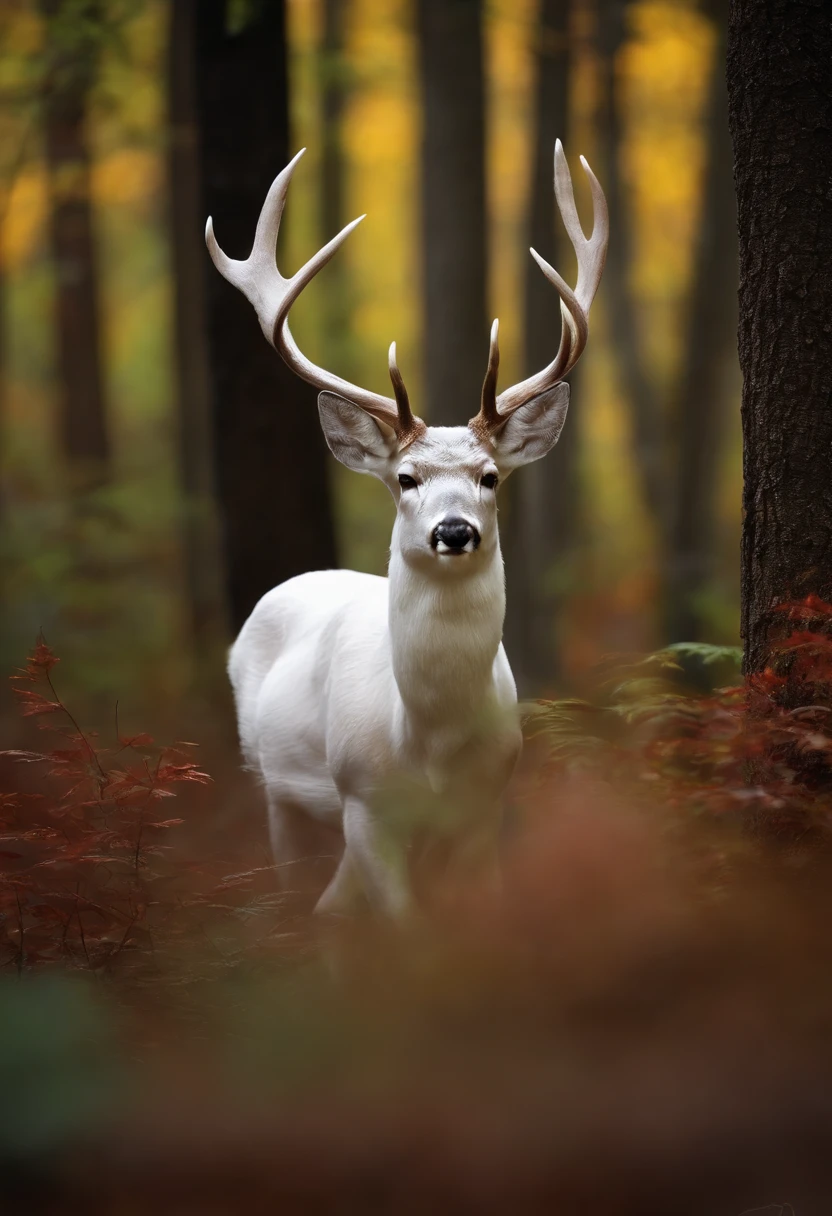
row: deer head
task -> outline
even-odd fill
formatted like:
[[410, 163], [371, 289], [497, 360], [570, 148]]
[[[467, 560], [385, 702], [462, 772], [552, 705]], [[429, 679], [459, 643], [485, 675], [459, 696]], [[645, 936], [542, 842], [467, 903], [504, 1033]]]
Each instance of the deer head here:
[[396, 343], [389, 347], [389, 370], [394, 398], [365, 390], [313, 364], [297, 347], [288, 325], [288, 313], [298, 296], [364, 217], [350, 223], [290, 278], [284, 278], [277, 267], [274, 252], [290, 180], [305, 149], [300, 151], [272, 184], [259, 217], [251, 254], [244, 262], [228, 258], [215, 239], [211, 217], [206, 224], [206, 242], [215, 267], [254, 305], [263, 333], [291, 369], [320, 390], [318, 401], [321, 422], [330, 450], [346, 467], [378, 477], [386, 484], [398, 506], [393, 545], [408, 563], [431, 569], [465, 569], [497, 550], [496, 495], [498, 486], [515, 468], [543, 457], [556, 444], [566, 417], [570, 390], [564, 379], [580, 357], [588, 338], [588, 315], [603, 269], [610, 230], [604, 193], [584, 157], [580, 159], [590, 185], [593, 204], [593, 232], [586, 239], [576, 209], [570, 174], [561, 143], [557, 140], [554, 158], [554, 187], [559, 209], [578, 260], [578, 281], [573, 290], [533, 248], [531, 253], [560, 298], [561, 332], [557, 355], [547, 367], [498, 395], [498, 321], [493, 322], [488, 363], [479, 410], [466, 427], [429, 427], [413, 413], [396, 358]]

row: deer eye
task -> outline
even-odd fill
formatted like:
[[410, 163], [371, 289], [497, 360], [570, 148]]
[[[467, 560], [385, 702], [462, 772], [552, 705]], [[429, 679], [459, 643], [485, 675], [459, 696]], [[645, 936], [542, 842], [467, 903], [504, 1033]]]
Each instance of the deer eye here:
[[402, 489], [405, 490], [413, 489], [417, 487], [417, 482], [412, 476], [405, 474], [398, 474], [398, 480], [399, 484]]
[[492, 490], [497, 488], [498, 480], [498, 475], [495, 473], [487, 473], [482, 476], [480, 484], [484, 488]]

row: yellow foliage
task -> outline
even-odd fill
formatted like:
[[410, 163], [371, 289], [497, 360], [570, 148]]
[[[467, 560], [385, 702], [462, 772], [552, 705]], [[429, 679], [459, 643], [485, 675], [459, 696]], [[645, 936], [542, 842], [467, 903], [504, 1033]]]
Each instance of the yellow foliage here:
[[367, 378], [387, 391], [385, 350], [392, 339], [399, 341], [413, 391], [418, 395], [419, 379], [415, 338], [420, 326], [418, 293], [412, 287], [418, 281], [419, 249], [417, 205], [418, 117], [415, 102], [416, 80], [415, 48], [408, 32], [409, 5], [402, 0], [393, 0], [381, 7], [373, 0], [354, 0], [348, 38], [348, 52], [351, 63], [359, 67], [357, 86], [350, 100], [345, 121], [345, 149], [349, 166], [347, 195], [349, 214], [368, 213], [368, 224], [360, 246], [356, 243], [353, 269], [358, 289], [354, 332], [368, 351]]
[[45, 172], [42, 165], [36, 164], [21, 172], [11, 187], [8, 206], [2, 233], [3, 243], [3, 262], [11, 271], [27, 262], [42, 241], [46, 214], [47, 197]]
[[502, 374], [506, 382], [520, 377], [519, 353], [522, 339], [522, 284], [529, 255], [525, 226], [531, 164], [532, 82], [532, 47], [537, 11], [537, 0], [496, 0], [487, 8], [486, 41], [487, 95], [487, 186], [490, 218], [490, 315], [505, 318], [500, 330]]
[[142, 204], [157, 195], [162, 185], [162, 168], [158, 155], [145, 150], [133, 148], [120, 148], [102, 159], [94, 166], [92, 188], [94, 202], [99, 207]]
[[16, 88], [30, 80], [33, 59], [40, 51], [43, 38], [43, 22], [35, 9], [28, 5], [20, 4], [13, 6], [7, 3], [0, 11], [2, 18], [0, 33], [2, 37], [2, 53], [0, 57], [0, 88], [3, 92]]
[[158, 143], [166, 117], [166, 44], [168, 21], [168, 3], [164, 0], [140, 0], [116, 40], [106, 41], [102, 49], [98, 84], [92, 112], [93, 143], [99, 156], [105, 155], [126, 144]]
[[[36, 162], [20, 172], [11, 187], [8, 209], [3, 229], [3, 257], [10, 270], [26, 263], [43, 242], [47, 203], [47, 185], [45, 169], [41, 162]], [[113, 153], [94, 166], [92, 178], [92, 193], [94, 204], [103, 207], [146, 203], [157, 195], [161, 185], [161, 167], [157, 155], [137, 149], [123, 149]], [[68, 167], [67, 181], [62, 184], [68, 189], [77, 185], [77, 175]]]
[[635, 288], [644, 295], [662, 299], [677, 297], [687, 282], [693, 233], [698, 214], [698, 199], [703, 157], [701, 118], [713, 55], [713, 31], [710, 25], [695, 9], [653, 0], [633, 7], [633, 36], [622, 53], [620, 66], [627, 99], [627, 129], [619, 155], [623, 174], [633, 198], [637, 238]]

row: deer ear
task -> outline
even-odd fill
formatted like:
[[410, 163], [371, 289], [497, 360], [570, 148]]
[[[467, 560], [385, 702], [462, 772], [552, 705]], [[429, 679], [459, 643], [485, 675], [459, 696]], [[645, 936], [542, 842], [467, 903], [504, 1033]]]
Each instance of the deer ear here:
[[506, 474], [521, 466], [539, 459], [546, 455], [556, 443], [563, 427], [568, 409], [570, 391], [567, 383], [558, 383], [553, 387], [517, 409], [494, 435], [496, 461], [502, 474]]
[[382, 477], [389, 472], [389, 463], [397, 448], [396, 436], [392, 428], [378, 422], [357, 405], [345, 398], [325, 390], [318, 395], [318, 406], [322, 428], [330, 451], [345, 466], [358, 472], [369, 473]]

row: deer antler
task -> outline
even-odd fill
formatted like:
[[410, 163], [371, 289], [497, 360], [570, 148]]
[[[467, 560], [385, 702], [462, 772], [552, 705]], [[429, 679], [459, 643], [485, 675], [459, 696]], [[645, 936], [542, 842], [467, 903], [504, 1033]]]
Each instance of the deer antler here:
[[243, 262], [230, 258], [220, 248], [214, 235], [212, 218], [207, 219], [205, 240], [214, 265], [227, 280], [240, 290], [254, 307], [264, 335], [294, 372], [317, 388], [342, 395], [376, 419], [393, 428], [402, 448], [426, 431], [425, 424], [412, 414], [404, 384], [395, 360], [395, 344], [391, 345], [389, 359], [390, 372], [396, 400], [359, 387], [315, 365], [299, 349], [290, 331], [287, 319], [291, 307], [308, 283], [331, 258], [364, 216], [352, 221], [291, 277], [285, 279], [277, 268], [275, 256], [278, 233], [288, 190], [294, 171], [305, 150], [301, 150], [271, 184], [259, 217], [251, 253]]
[[560, 343], [555, 359], [544, 369], [496, 396], [496, 383], [499, 358], [497, 321], [492, 327], [488, 369], [483, 386], [480, 413], [468, 424], [477, 431], [491, 434], [515, 411], [562, 380], [575, 365], [583, 351], [588, 337], [588, 313], [599, 284], [605, 261], [609, 237], [609, 216], [603, 190], [585, 159], [581, 157], [581, 163], [589, 181], [593, 205], [593, 229], [590, 239], [584, 235], [577, 212], [570, 173], [561, 142], [556, 140], [554, 157], [554, 187], [559, 209], [568, 235], [576, 253], [578, 264], [578, 281], [573, 291], [554, 268], [532, 248], [531, 254], [560, 297], [562, 322]]

